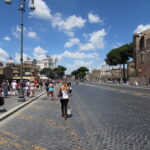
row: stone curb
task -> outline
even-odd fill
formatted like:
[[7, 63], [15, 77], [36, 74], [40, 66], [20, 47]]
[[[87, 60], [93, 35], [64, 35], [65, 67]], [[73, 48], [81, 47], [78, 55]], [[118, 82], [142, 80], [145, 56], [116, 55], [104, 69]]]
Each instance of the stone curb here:
[[29, 101], [22, 103], [24, 104], [20, 104], [20, 105], [16, 107], [1, 115], [0, 116], [0, 121], [1, 121], [8, 117], [22, 108], [34, 101], [38, 98], [45, 94], [47, 92], [44, 92], [35, 97], [30, 100], [27, 100]]

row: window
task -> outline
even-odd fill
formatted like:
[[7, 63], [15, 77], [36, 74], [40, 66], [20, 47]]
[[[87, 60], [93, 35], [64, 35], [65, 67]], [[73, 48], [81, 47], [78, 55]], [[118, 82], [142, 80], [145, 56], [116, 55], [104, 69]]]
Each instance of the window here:
[[141, 63], [145, 62], [144, 61], [144, 53], [141, 53]]
[[146, 40], [146, 45], [147, 49], [150, 49], [150, 38]]
[[140, 41], [140, 50], [143, 50], [144, 48], [144, 37], [142, 37]]

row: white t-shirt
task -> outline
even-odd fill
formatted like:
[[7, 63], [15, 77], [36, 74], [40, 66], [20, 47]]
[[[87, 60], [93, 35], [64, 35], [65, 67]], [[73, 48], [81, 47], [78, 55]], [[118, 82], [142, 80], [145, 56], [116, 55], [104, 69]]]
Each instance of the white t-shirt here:
[[68, 92], [64, 90], [62, 90], [62, 99], [68, 99], [69, 97]]
[[26, 82], [26, 86], [30, 86], [30, 82]]
[[16, 89], [17, 83], [16, 82], [12, 82], [11, 87], [12, 85], [12, 89]]

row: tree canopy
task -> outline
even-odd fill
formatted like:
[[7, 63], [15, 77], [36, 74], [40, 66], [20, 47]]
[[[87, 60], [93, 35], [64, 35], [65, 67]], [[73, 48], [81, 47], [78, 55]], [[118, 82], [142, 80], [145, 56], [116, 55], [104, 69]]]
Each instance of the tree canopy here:
[[133, 45], [133, 43], [128, 43], [130, 44], [126, 44], [119, 47], [111, 50], [106, 56], [105, 62], [109, 65], [111, 66], [122, 65], [123, 65], [123, 77], [125, 80], [125, 64], [127, 64], [127, 61], [131, 58], [133, 58], [133, 48], [134, 50]]
[[54, 79], [55, 77], [55, 79], [58, 78], [62, 78], [64, 76], [66, 68], [63, 66], [59, 66], [53, 69], [49, 68], [43, 68], [40, 72], [40, 73], [45, 75], [50, 78]]
[[122, 45], [122, 46], [111, 50], [106, 56], [105, 62], [109, 65], [114, 66], [124, 64], [126, 64], [129, 59], [132, 58], [133, 58], [133, 43], [128, 44]]
[[62, 78], [65, 74], [65, 72], [67, 68], [66, 68], [63, 66], [59, 65], [59, 66], [53, 69], [53, 70], [55, 74], [56, 78]]
[[89, 69], [83, 66], [79, 68], [78, 69], [73, 71], [71, 74], [72, 75], [74, 75], [76, 79], [84, 79], [84, 77], [85, 77], [87, 72], [89, 72]]
[[40, 74], [43, 74], [48, 77], [53, 79], [54, 77], [54, 73], [52, 69], [50, 68], [43, 68], [40, 72]]

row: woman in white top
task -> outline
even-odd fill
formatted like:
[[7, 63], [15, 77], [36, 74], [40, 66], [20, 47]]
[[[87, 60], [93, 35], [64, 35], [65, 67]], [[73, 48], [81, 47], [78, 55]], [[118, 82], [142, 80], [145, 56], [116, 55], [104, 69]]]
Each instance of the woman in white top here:
[[63, 116], [66, 120], [67, 118], [67, 107], [70, 95], [69, 94], [69, 85], [68, 87], [67, 82], [68, 81], [64, 80], [61, 86], [60, 86], [58, 95], [60, 98], [61, 108], [62, 114], [62, 118]]

